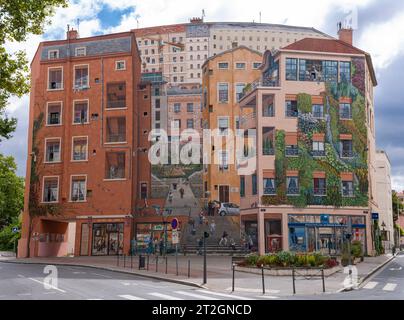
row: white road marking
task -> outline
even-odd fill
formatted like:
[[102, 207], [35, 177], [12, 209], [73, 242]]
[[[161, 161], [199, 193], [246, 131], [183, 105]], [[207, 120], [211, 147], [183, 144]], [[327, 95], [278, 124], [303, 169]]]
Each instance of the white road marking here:
[[159, 293], [150, 293], [148, 294], [159, 298], [170, 300], [185, 300], [177, 297], [172, 296]]
[[[262, 289], [244, 288], [235, 287], [235, 291], [248, 292], [261, 293], [262, 291]], [[271, 293], [275, 294], [280, 292], [280, 290], [275, 290], [269, 289], [271, 290], [265, 290], [266, 293]], [[232, 287], [230, 287], [225, 290], [227, 291], [231, 291], [232, 289]]]
[[254, 300], [246, 297], [245, 297], [229, 294], [225, 294], [221, 293], [213, 292], [207, 290], [203, 290], [201, 289], [196, 291], [208, 294], [212, 294], [214, 295], [226, 297], [233, 298], [241, 300]]
[[88, 300], [104, 300], [100, 298], [87, 298], [89, 299], [85, 299]]
[[398, 267], [400, 268], [391, 268], [388, 270], [393, 271], [398, 271], [402, 270], [402, 267]]
[[125, 282], [121, 282], [122, 285], [129, 286], [130, 284], [131, 283]]
[[86, 274], [86, 272], [78, 271], [74, 271], [73, 274]]
[[263, 295], [261, 296], [255, 296], [258, 298], [275, 299], [279, 299], [279, 297], [275, 296]]
[[362, 288], [367, 289], [371, 289], [375, 288], [378, 283], [379, 282], [371, 282], [373, 281], [369, 282]]
[[218, 300], [220, 299], [210, 297], [197, 294], [189, 292], [183, 291], [175, 291], [175, 293], [188, 296], [195, 298], [206, 300]]
[[25, 278], [26, 277], [20, 274], [16, 275], [21, 278]]
[[130, 300], [146, 300], [146, 299], [139, 297], [131, 295], [119, 295], [119, 297]]
[[96, 273], [93, 272], [92, 274], [94, 275], [103, 277], [112, 279], [112, 277], [110, 276], [105, 275]]
[[387, 283], [383, 288], [383, 290], [388, 291], [394, 291], [397, 286], [397, 284], [393, 283]]
[[[55, 290], [57, 290], [63, 293], [65, 293], [67, 292], [54, 286], [50, 284], [46, 284], [49, 287]], [[27, 278], [35, 282], [42, 284], [44, 286], [45, 286], [45, 283], [36, 279], [32, 278]]]
[[16, 295], [20, 296], [30, 296], [33, 294], [29, 293], [23, 293], [19, 294]]

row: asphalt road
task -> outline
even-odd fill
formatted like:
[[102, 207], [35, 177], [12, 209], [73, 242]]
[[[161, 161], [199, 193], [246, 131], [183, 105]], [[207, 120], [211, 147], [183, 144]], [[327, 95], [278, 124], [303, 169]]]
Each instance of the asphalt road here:
[[46, 265], [4, 263], [0, 263], [0, 300], [232, 300], [273, 299], [278, 298], [267, 295], [263, 297], [255, 293], [242, 293], [232, 294], [207, 290], [164, 281], [160, 281], [128, 274], [86, 267], [64, 266], [57, 266], [57, 277], [53, 277], [56, 271], [52, 269], [44, 273]]

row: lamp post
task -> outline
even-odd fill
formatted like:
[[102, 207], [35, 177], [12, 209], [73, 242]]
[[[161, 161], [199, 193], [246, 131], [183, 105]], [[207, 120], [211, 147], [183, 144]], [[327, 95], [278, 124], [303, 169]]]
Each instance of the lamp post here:
[[385, 229], [386, 225], [383, 219], [381, 226], [382, 228], [382, 235], [381, 239], [383, 244], [384, 251], [386, 250], [385, 243], [386, 245], [387, 236], [386, 238], [386, 233]]

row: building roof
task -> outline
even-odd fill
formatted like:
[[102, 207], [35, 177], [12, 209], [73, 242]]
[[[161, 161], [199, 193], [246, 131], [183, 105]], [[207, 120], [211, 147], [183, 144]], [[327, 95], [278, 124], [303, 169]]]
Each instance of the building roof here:
[[206, 60], [202, 66], [202, 68], [210, 61], [216, 58], [224, 55], [228, 53], [233, 52], [239, 49], [245, 49], [253, 53], [255, 53], [261, 56], [263, 56], [263, 54], [257, 50], [251, 49], [249, 47], [242, 45], [235, 47], [219, 53], [215, 55], [210, 57]]
[[279, 50], [282, 51], [286, 51], [290, 50], [295, 51], [318, 52], [334, 53], [339, 54], [352, 54], [365, 55], [371, 75], [373, 83], [376, 87], [377, 83], [372, 61], [370, 54], [347, 43], [343, 41], [336, 39], [309, 38], [304, 38], [296, 42], [284, 47]]

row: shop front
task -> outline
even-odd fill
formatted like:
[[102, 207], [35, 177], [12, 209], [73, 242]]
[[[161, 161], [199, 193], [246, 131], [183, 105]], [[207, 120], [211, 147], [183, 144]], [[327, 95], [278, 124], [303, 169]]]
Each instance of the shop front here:
[[320, 252], [324, 254], [337, 255], [342, 254], [343, 246], [346, 240], [346, 235], [351, 225], [352, 233], [352, 241], [361, 241], [363, 250], [366, 254], [366, 225], [364, 216], [348, 215], [312, 214], [288, 214], [289, 245], [289, 250], [299, 252]]
[[99, 255], [115, 255], [123, 253], [124, 241], [124, 223], [93, 223], [92, 249], [92, 255], [96, 256]]
[[175, 246], [172, 243], [172, 230], [170, 222], [149, 222], [145, 223], [136, 223], [135, 231], [136, 239], [136, 251], [141, 252], [159, 251], [161, 241], [166, 244], [166, 248], [168, 253], [169, 253], [175, 250]]

